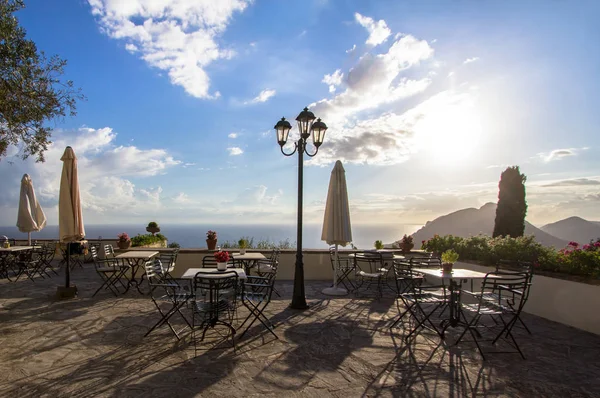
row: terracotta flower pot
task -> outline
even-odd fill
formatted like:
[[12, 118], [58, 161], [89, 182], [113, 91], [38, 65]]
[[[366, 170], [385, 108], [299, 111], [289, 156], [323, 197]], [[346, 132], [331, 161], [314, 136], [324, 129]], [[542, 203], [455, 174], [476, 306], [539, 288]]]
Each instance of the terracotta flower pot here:
[[453, 263], [443, 263], [442, 266], [443, 273], [448, 274], [448, 273], [452, 273]]
[[131, 240], [127, 240], [129, 241], [117, 241], [117, 245], [119, 248], [120, 249], [127, 249], [131, 247]]
[[405, 253], [409, 253], [414, 247], [414, 243], [402, 243], [401, 246], [402, 252]]
[[208, 249], [209, 250], [215, 250], [216, 248], [217, 243], [217, 239], [207, 239], [206, 241]]

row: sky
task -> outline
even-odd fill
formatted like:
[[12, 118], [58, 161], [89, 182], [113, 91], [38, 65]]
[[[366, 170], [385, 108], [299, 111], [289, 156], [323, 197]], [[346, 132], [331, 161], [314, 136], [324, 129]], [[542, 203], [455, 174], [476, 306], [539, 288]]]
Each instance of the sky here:
[[[7, 158], [1, 160], [0, 225], [15, 225], [21, 175], [29, 173], [50, 225], [56, 223], [62, 152], [70, 144], [79, 159], [79, 177], [86, 224], [145, 223], [296, 223], [297, 156], [283, 157], [272, 126], [283, 116], [292, 122], [305, 105], [328, 125], [325, 141], [316, 155], [304, 162], [304, 220], [308, 223], [322, 223], [330, 174], [336, 160], [341, 160], [345, 168], [353, 223], [421, 224], [450, 212], [497, 201], [499, 175], [507, 166], [518, 165], [527, 178], [528, 221], [540, 226], [572, 215], [600, 221], [600, 148], [597, 144], [600, 121], [600, 54], [598, 50], [600, 1], [473, 1], [247, 0], [25, 0], [26, 7], [16, 15], [40, 50], [68, 60], [64, 76], [81, 88], [86, 100], [77, 104], [78, 115], [51, 122], [54, 130], [45, 163], [19, 159], [19, 147], [11, 147]], [[285, 150], [292, 149], [298, 133], [295, 125]]]

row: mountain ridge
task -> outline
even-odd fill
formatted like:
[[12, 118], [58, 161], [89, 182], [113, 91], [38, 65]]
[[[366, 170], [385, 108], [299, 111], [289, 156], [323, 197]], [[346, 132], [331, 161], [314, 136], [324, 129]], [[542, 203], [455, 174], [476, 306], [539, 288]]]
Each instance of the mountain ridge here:
[[540, 229], [548, 233], [561, 239], [565, 239], [570, 241], [574, 241], [580, 244], [588, 243], [591, 240], [595, 240], [600, 238], [600, 223], [586, 220], [577, 216], [573, 216], [555, 222], [544, 225]]

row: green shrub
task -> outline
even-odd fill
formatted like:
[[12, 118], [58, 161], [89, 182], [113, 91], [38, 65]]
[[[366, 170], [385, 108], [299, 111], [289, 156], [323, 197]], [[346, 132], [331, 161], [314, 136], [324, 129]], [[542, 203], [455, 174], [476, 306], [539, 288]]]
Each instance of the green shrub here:
[[179, 248], [181, 247], [179, 243], [175, 242], [172, 242], [168, 244], [168, 248]]
[[149, 228], [157, 228], [158, 226], [159, 225], [155, 222], [149, 222], [147, 226]]
[[155, 235], [149, 234], [145, 234], [143, 235], [139, 234], [131, 239], [133, 247], [140, 246], [145, 246], [156, 243], [162, 242], [167, 240], [165, 236], [159, 233]]

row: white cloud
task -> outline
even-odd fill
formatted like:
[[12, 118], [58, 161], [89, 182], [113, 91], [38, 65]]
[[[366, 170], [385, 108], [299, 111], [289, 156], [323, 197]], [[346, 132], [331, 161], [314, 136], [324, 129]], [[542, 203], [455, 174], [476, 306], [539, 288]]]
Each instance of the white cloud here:
[[337, 86], [339, 86], [342, 82], [343, 74], [340, 69], [337, 69], [334, 73], [330, 74], [326, 74], [323, 79], [322, 82], [328, 85], [329, 85], [329, 92], [332, 93], [336, 91]]
[[463, 64], [467, 64], [475, 62], [479, 60], [481, 58], [477, 57], [473, 57], [471, 58], [467, 58], [463, 63]]
[[173, 202], [180, 204], [190, 203], [190, 199], [188, 195], [182, 192], [181, 192], [172, 198]]
[[574, 148], [556, 149], [549, 152], [543, 152], [539, 153], [534, 157], [542, 161], [547, 163], [553, 161], [560, 160], [567, 157], [576, 156], [580, 151], [587, 150], [587, 146], [582, 148]]
[[229, 155], [231, 156], [235, 156], [243, 154], [243, 150], [241, 148], [237, 147], [230, 147], [226, 149], [229, 151]]
[[376, 108], [382, 104], [393, 102], [413, 95], [426, 89], [432, 81], [428, 78], [415, 80], [400, 76], [402, 72], [433, 56], [433, 50], [426, 41], [417, 39], [409, 35], [402, 37], [393, 44], [386, 53], [374, 55], [366, 54], [361, 57], [355, 66], [348, 71], [345, 81], [347, 89], [331, 99], [324, 99], [311, 106], [314, 113], [332, 125], [339, 125], [345, 123], [347, 117], [364, 110]]
[[264, 89], [253, 99], [249, 101], [244, 102], [244, 104], [252, 104], [263, 103], [267, 101], [276, 94], [276, 90], [270, 89]]
[[253, 187], [245, 189], [245, 190], [238, 194], [237, 198], [232, 202], [227, 202], [227, 203], [235, 205], [251, 206], [252, 205], [274, 205], [279, 197], [283, 194], [281, 190], [279, 190], [275, 193], [271, 195], [267, 195], [268, 188], [263, 185], [258, 185]]
[[188, 162], [186, 163], [184, 163], [182, 167], [185, 168], [189, 167], [197, 165], [195, 164], [197, 163]]
[[230, 133], [229, 135], [228, 133], [228, 138], [234, 139], [238, 137], [238, 133]]
[[114, 39], [126, 41], [126, 50], [139, 52], [141, 58], [151, 66], [168, 72], [171, 83], [183, 87], [188, 94], [200, 98], [215, 98], [220, 96], [219, 92], [209, 93], [210, 80], [205, 68], [217, 59], [229, 59], [235, 54], [232, 50], [220, 47], [216, 40], [226, 29], [234, 13], [242, 12], [252, 0], [197, 0], [193, 1], [171, 0], [148, 1], [140, 0], [117, 1], [111, 0], [88, 0], [102, 32]]
[[355, 20], [369, 32], [369, 36], [365, 44], [376, 46], [386, 41], [391, 34], [391, 32], [384, 20], [380, 20], [376, 22], [370, 17], [366, 17], [358, 13], [355, 13]]
[[[140, 180], [166, 173], [169, 169], [182, 163], [174, 159], [165, 149], [143, 149], [132, 146], [116, 146], [117, 133], [108, 127], [98, 129], [83, 127], [75, 131], [55, 130], [52, 137], [53, 142], [45, 153], [46, 163], [37, 163], [30, 159], [23, 161], [15, 158], [12, 166], [5, 162], [0, 162], [0, 174], [14, 176], [13, 181], [5, 179], [6, 183], [18, 187], [20, 177], [26, 172], [31, 175], [35, 185], [38, 198], [44, 208], [54, 209], [58, 202], [62, 163], [60, 159], [67, 145], [72, 147], [78, 159], [80, 190], [85, 219], [87, 214], [92, 216], [116, 211], [120, 214], [131, 212], [155, 211], [160, 205], [162, 187], [149, 188], [142, 185], [138, 187], [132, 182], [133, 178]], [[19, 190], [0, 191], [0, 205], [17, 203]], [[57, 211], [46, 211], [49, 218], [49, 224], [57, 224]], [[0, 224], [4, 221], [0, 215]]]
[[346, 53], [349, 53], [347, 54], [353, 53], [356, 49], [356, 44], [354, 44], [353, 47], [347, 50], [346, 49]]

